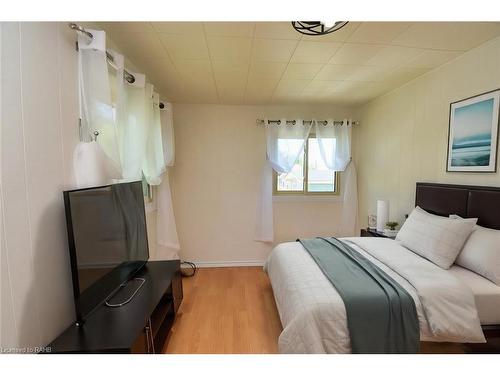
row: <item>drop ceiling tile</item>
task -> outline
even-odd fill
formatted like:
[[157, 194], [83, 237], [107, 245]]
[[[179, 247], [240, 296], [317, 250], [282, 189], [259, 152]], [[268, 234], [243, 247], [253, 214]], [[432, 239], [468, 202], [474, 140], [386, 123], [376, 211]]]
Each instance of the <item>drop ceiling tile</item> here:
[[211, 36], [243, 37], [253, 37], [254, 30], [255, 26], [255, 22], [204, 22], [205, 29], [206, 35]]
[[231, 93], [230, 95], [226, 96], [219, 94], [220, 102], [222, 104], [227, 104], [227, 105], [231, 104], [238, 105], [236, 104], [241, 104], [245, 102], [245, 97], [244, 92], [242, 93]]
[[416, 22], [409, 29], [393, 41], [396, 44], [413, 47], [466, 51], [496, 36], [500, 35], [500, 22], [495, 22]]
[[284, 91], [282, 92], [290, 91], [297, 92], [301, 91], [309, 84], [311, 80], [297, 79], [291, 79], [287, 80], [281, 79], [283, 80], [280, 80], [276, 89], [278, 91]]
[[183, 89], [182, 94], [183, 98], [182, 100], [189, 103], [215, 103], [219, 102], [216, 88], [214, 80], [192, 80], [188, 82], [184, 81]]
[[257, 79], [280, 79], [284, 72], [286, 67], [287, 67], [287, 63], [281, 62], [261, 62], [253, 61], [250, 66], [249, 77]]
[[277, 86], [279, 82], [279, 80], [273, 79], [249, 79], [246, 87], [247, 93], [257, 94], [258, 93], [265, 93], [270, 91], [274, 91]]
[[372, 82], [382, 80], [385, 76], [387, 74], [394, 69], [390, 67], [372, 66], [357, 66], [351, 75], [346, 78], [347, 81], [362, 82]]
[[[159, 38], [155, 33], [120, 33], [116, 35], [113, 35], [113, 39], [125, 57], [139, 65], [142, 61], [156, 59], [165, 60], [170, 58]], [[144, 54], [146, 50], [148, 54]]]
[[300, 63], [327, 63], [332, 57], [337, 50], [341, 47], [342, 43], [332, 42], [320, 42], [300, 41], [292, 57], [291, 62]]
[[246, 89], [245, 96], [245, 103], [259, 104], [268, 103], [270, 102], [275, 89], [280, 81], [275, 80], [249, 79]]
[[170, 79], [179, 79], [180, 77], [177, 70], [173, 64], [170, 59], [162, 60], [153, 59], [151, 60], [144, 60], [137, 68], [146, 75], [146, 79], [154, 85], [159, 86], [160, 82], [164, 82], [167, 77]]
[[315, 78], [315, 79], [320, 80], [331, 80], [329, 81], [338, 80], [345, 80], [354, 73], [358, 66], [354, 65], [325, 65]]
[[160, 39], [168, 52], [173, 59], [208, 59], [209, 57], [208, 50], [204, 35], [183, 35], [167, 34], [159, 33]]
[[287, 67], [282, 79], [313, 79], [316, 75], [321, 69], [325, 65], [321, 64], [304, 64], [290, 63]]
[[407, 22], [363, 22], [352, 34], [347, 40], [350, 44], [351, 42], [358, 43], [364, 43], [385, 44], [389, 43], [408, 28], [412, 24]]
[[297, 92], [293, 91], [275, 91], [272, 98], [272, 103], [280, 104], [291, 103], [299, 103], [302, 99], [302, 92], [298, 91]]
[[252, 61], [271, 62], [288, 62], [290, 59], [297, 45], [298, 41], [290, 40], [264, 39], [259, 38], [255, 38], [253, 43], [252, 56]]
[[174, 63], [178, 72], [183, 80], [187, 82], [193, 82], [193, 86], [197, 81], [201, 85], [207, 81], [213, 81], [213, 76], [211, 64], [210, 60], [175, 60]]
[[325, 97], [329, 94], [328, 93], [318, 92], [312, 92], [304, 90], [300, 95], [301, 97], [301, 102], [308, 103], [322, 103], [325, 101]]
[[400, 67], [391, 72], [386, 76], [382, 82], [393, 88], [398, 87], [429, 71], [430, 69]]
[[244, 93], [246, 86], [246, 80], [239, 81], [237, 80], [230, 80], [222, 79], [216, 81], [216, 84], [219, 94], [226, 94], [226, 97], [228, 94], [235, 93]]
[[317, 79], [310, 81], [305, 88], [304, 87], [303, 93], [307, 93], [309, 94], [314, 93], [319, 94], [323, 93], [330, 92], [336, 89], [342, 81], [330, 81], [316, 80]]
[[196, 34], [200, 35], [204, 33], [203, 24], [202, 22], [152, 22], [151, 24], [153, 28], [156, 32], [163, 33], [176, 34], [189, 35]]
[[226, 80], [217, 80], [216, 85], [219, 98], [222, 102], [227, 103], [229, 102], [234, 103], [235, 98], [241, 102], [242, 102], [245, 94], [246, 84], [246, 80], [242, 81]]
[[235, 62], [249, 62], [252, 44], [252, 38], [220, 37], [211, 36], [207, 37], [210, 55], [212, 60], [219, 60]]
[[105, 23], [98, 23], [98, 25], [103, 27], [107, 31], [114, 34], [125, 33], [152, 33], [155, 31], [150, 22], [107, 22]]
[[342, 45], [329, 61], [330, 64], [355, 64], [359, 65], [363, 64], [372, 57], [384, 47], [383, 45], [371, 44], [361, 44], [347, 43]]
[[245, 104], [250, 105], [263, 105], [271, 103], [272, 99], [272, 95], [266, 95], [258, 94], [254, 95], [252, 94], [248, 94], [250, 95], [245, 95]]
[[340, 105], [344, 104], [351, 105], [353, 101], [351, 101], [347, 98], [345, 93], [333, 92], [332, 93], [328, 93], [323, 95], [321, 99], [323, 102], [332, 103], [332, 102], [336, 103]]
[[422, 68], [434, 68], [443, 64], [459, 56], [463, 52], [459, 51], [453, 51], [431, 50], [425, 50], [420, 54], [413, 59], [404, 64], [405, 67]]
[[361, 86], [368, 84], [367, 82], [363, 82], [345, 81], [341, 81], [335, 86], [334, 86], [330, 92], [335, 93], [345, 93], [350, 91]]
[[[118, 48], [126, 57], [130, 68], [144, 73], [164, 97], [175, 102], [198, 103], [282, 103], [361, 103], [387, 92], [456, 57], [463, 51], [474, 47], [500, 34], [500, 23], [449, 23], [445, 22], [423, 23], [350, 23], [344, 28], [329, 35], [318, 37], [303, 36], [294, 30], [289, 22], [258, 22], [250, 29], [250, 23], [211, 23], [205, 28], [204, 22], [109, 22], [96, 24], [107, 31], [110, 38], [109, 48]], [[347, 41], [331, 50], [331, 42]]]
[[178, 100], [182, 95], [185, 89], [184, 84], [178, 77], [174, 78], [168, 77], [161, 77], [160, 80], [155, 83], [155, 87], [157, 87], [161, 95], [161, 98], [165, 100], [170, 101]]
[[424, 51], [421, 49], [396, 46], [386, 46], [378, 52], [371, 58], [366, 62], [366, 65], [381, 66], [396, 67], [402, 65], [415, 58]]
[[306, 41], [321, 42], [342, 42], [346, 41], [361, 24], [360, 22], [350, 22], [340, 29], [329, 34], [323, 35], [315, 35], [313, 36], [303, 35], [302, 40]]
[[241, 103], [244, 101], [245, 93], [245, 83], [241, 84], [242, 83], [236, 83], [232, 82], [224, 84], [217, 82], [217, 90], [220, 101], [224, 104], [230, 104]]
[[294, 101], [300, 98], [301, 94], [306, 86], [311, 81], [307, 80], [281, 80], [278, 85], [274, 91], [272, 99], [274, 103], [274, 101], [278, 100], [281, 102], [290, 101]]
[[192, 90], [185, 90], [181, 95], [175, 102], [181, 103], [196, 104], [220, 104], [217, 94], [215, 90], [210, 90], [208, 91], [204, 90], [194, 89]]
[[300, 40], [302, 34], [298, 33], [293, 27], [290, 22], [256, 22], [255, 35], [256, 38], [279, 39]]
[[212, 66], [214, 74], [216, 81], [225, 81], [242, 82], [242, 81], [246, 83], [248, 75], [248, 71], [249, 67], [248, 62], [240, 63], [234, 63], [226, 61], [217, 60], [212, 62]]

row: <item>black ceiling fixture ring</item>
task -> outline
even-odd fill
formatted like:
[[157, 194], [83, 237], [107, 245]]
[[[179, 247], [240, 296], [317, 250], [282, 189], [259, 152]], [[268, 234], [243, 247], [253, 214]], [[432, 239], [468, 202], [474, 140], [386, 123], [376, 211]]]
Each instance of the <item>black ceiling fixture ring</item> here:
[[308, 35], [325, 35], [331, 33], [340, 29], [346, 25], [349, 21], [336, 21], [333, 26], [329, 27], [325, 26], [325, 23], [320, 21], [291, 21], [292, 25], [294, 29], [303, 34]]

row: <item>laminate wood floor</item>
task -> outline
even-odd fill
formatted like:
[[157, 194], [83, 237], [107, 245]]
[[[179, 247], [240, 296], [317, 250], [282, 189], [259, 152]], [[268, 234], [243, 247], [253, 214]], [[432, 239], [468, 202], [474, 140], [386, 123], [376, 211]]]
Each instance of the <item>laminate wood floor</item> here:
[[169, 340], [164, 349], [164, 353], [187, 353], [191, 354], [212, 353], [224, 354], [229, 353], [278, 353], [278, 338], [282, 329], [269, 279], [261, 267], [233, 267], [231, 268], [207, 268], [199, 269], [194, 277], [188, 278], [183, 278], [184, 298], [181, 306]]
[[[169, 340], [164, 348], [164, 353], [187, 354], [228, 354], [251, 353], [278, 353], [278, 338], [282, 329], [269, 279], [261, 267], [235, 267], [233, 268], [207, 268], [199, 269], [194, 277], [183, 279], [184, 298]], [[464, 353], [462, 345], [443, 343], [421, 343], [421, 353]]]

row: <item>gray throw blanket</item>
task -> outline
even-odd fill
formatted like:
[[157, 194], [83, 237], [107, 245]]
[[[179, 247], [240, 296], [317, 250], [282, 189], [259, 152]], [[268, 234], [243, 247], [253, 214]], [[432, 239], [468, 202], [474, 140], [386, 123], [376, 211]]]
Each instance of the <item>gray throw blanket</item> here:
[[298, 239], [311, 256], [342, 298], [346, 309], [348, 326], [350, 335], [352, 353], [417, 353], [419, 349], [419, 323], [415, 305], [413, 300], [406, 290], [379, 268], [349, 246], [333, 237], [328, 238]]

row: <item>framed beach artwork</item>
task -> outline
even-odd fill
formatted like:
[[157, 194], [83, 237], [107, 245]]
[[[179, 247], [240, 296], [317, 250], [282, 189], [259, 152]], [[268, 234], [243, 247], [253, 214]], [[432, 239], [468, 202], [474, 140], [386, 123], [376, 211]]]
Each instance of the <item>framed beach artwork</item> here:
[[499, 121], [499, 111], [500, 89], [489, 92], [455, 102], [450, 104], [449, 131], [448, 147], [447, 172], [496, 172], [497, 144]]

